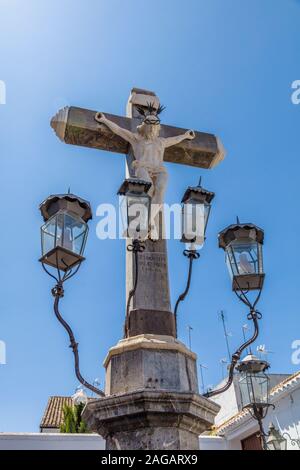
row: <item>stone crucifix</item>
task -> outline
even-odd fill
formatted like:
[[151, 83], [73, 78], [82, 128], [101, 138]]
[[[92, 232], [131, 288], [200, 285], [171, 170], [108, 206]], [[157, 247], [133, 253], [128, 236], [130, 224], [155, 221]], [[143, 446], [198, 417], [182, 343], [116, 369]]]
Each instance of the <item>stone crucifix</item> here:
[[130, 131], [119, 126], [105, 117], [104, 113], [97, 113], [95, 117], [96, 121], [104, 124], [113, 132], [128, 142], [131, 146], [133, 152], [134, 160], [131, 164], [131, 169], [135, 171], [135, 176], [141, 179], [152, 183], [149, 193], [152, 204], [163, 204], [165, 191], [167, 182], [167, 171], [164, 165], [163, 157], [166, 148], [176, 145], [186, 139], [193, 140], [195, 136], [194, 131], [187, 131], [182, 135], [167, 137], [160, 137], [160, 121], [158, 117], [161, 111], [161, 107], [156, 110], [154, 104], [149, 102], [146, 107], [138, 107], [140, 113], [144, 118], [142, 124], [137, 127], [136, 132]]
[[[70, 106], [59, 111], [51, 121], [51, 125], [60, 139], [65, 143], [89, 147], [127, 155], [127, 176], [135, 176], [152, 182], [152, 203], [160, 205], [163, 201], [167, 178], [167, 172], [163, 162], [172, 162], [207, 169], [214, 168], [224, 157], [225, 153], [221, 142], [215, 135], [178, 128], [160, 124], [159, 115], [162, 108], [155, 93], [133, 87], [127, 105], [127, 118]], [[171, 311], [168, 272], [166, 240], [160, 238], [156, 241], [146, 240], [146, 250], [139, 255], [139, 279], [128, 321], [129, 327], [128, 335], [148, 334], [175, 335], [174, 317]], [[127, 296], [134, 283], [133, 253], [127, 252], [126, 259], [126, 282]]]

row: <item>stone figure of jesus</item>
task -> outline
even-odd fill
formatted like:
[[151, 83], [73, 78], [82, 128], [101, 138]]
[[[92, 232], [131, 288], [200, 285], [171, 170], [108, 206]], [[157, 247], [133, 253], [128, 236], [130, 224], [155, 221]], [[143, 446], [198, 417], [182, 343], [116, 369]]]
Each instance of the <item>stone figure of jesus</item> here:
[[168, 175], [163, 161], [164, 153], [166, 148], [177, 144], [186, 139], [194, 139], [195, 135], [194, 131], [190, 130], [181, 135], [166, 138], [160, 137], [160, 121], [158, 114], [163, 110], [161, 106], [157, 111], [150, 103], [147, 108], [140, 108], [139, 112], [144, 116], [143, 122], [137, 127], [136, 132], [132, 132], [119, 126], [105, 117], [104, 113], [98, 113], [94, 116], [96, 121], [104, 124], [113, 132], [125, 140], [131, 145], [135, 159], [132, 164], [136, 177], [143, 180], [151, 182], [152, 185], [149, 191], [152, 201], [152, 205], [159, 207], [163, 204]]

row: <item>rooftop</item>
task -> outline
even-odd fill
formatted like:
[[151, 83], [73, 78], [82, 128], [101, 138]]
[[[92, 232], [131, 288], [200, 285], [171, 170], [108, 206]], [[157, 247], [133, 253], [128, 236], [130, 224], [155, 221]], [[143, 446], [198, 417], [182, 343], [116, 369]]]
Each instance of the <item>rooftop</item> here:
[[62, 423], [63, 419], [63, 409], [64, 405], [72, 406], [73, 401], [71, 397], [61, 396], [51, 396], [48, 401], [47, 406], [40, 425], [40, 429], [51, 428], [59, 428]]

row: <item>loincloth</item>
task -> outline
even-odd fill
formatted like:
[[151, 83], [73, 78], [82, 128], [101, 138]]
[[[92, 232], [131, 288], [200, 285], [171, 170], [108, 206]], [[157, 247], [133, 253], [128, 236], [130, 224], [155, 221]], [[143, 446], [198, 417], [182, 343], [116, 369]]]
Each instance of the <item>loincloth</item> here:
[[167, 171], [165, 167], [163, 165], [153, 166], [145, 162], [141, 162], [137, 160], [134, 160], [132, 163], [132, 168], [135, 169], [143, 168], [149, 172], [149, 173], [154, 175], [160, 173], [167, 173]]

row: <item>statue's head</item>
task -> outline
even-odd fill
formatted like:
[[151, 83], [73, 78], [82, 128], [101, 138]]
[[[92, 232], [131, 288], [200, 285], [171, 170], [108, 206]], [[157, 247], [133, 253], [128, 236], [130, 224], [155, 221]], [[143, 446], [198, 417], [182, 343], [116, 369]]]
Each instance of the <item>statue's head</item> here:
[[159, 115], [165, 108], [160, 105], [157, 110], [152, 103], [147, 103], [147, 107], [141, 106], [136, 106], [139, 113], [143, 118], [142, 124], [137, 127], [137, 131], [142, 135], [147, 138], [154, 138], [159, 136], [160, 128], [160, 120]]

